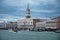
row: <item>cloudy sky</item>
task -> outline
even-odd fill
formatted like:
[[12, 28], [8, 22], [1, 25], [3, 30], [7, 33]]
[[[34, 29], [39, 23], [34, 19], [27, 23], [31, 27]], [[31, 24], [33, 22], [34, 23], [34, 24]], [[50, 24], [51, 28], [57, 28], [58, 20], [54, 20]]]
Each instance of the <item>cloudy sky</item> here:
[[16, 20], [17, 19], [24, 18], [26, 14], [26, 9], [28, 2], [29, 4], [30, 8], [31, 12], [30, 10], [31, 16], [32, 18], [37, 17], [45, 17], [43, 18], [48, 17], [49, 18], [53, 17], [60, 16], [60, 0], [0, 0], [0, 19], [8, 20], [9, 19], [10, 20], [15, 19]]

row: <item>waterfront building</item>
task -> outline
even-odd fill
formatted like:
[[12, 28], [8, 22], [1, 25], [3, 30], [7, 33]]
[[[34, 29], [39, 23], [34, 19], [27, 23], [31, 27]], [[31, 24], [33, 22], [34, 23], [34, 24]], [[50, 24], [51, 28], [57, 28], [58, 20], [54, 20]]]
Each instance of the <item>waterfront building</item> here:
[[6, 25], [5, 21], [0, 21], [0, 28], [5, 28], [6, 26]]
[[60, 30], [60, 16], [58, 16], [52, 19], [56, 20], [58, 30], [59, 28]]
[[17, 22], [18, 28], [32, 28], [33, 26], [33, 20], [31, 19], [24, 19], [20, 20]]
[[26, 14], [26, 19], [22, 19], [18, 21], [17, 22], [18, 28], [35, 28], [37, 22], [40, 22], [40, 19], [32, 19], [30, 15], [30, 10], [29, 5], [27, 5]]
[[57, 21], [55, 20], [50, 20], [46, 21], [46, 27], [44, 28], [49, 29], [57, 29]]
[[57, 22], [57, 28], [60, 29], [60, 19], [58, 19]]
[[17, 27], [17, 22], [7, 22], [6, 24], [6, 28], [13, 28]]
[[44, 21], [45, 22], [40, 22], [36, 23], [36, 28], [45, 28], [46, 26], [46, 22]]
[[58, 28], [57, 23], [57, 21], [55, 20], [50, 19], [50, 20], [45, 21], [36, 23], [36, 28], [39, 29], [45, 29], [43, 28], [48, 29], [57, 29]]

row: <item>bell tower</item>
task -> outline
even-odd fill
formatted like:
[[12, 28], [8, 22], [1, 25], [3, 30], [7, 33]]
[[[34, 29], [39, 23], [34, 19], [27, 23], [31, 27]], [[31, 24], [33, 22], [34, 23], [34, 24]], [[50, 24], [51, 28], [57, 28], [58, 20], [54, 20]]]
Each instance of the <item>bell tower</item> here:
[[26, 14], [26, 19], [29, 19], [30, 17], [30, 11], [29, 4], [27, 5]]

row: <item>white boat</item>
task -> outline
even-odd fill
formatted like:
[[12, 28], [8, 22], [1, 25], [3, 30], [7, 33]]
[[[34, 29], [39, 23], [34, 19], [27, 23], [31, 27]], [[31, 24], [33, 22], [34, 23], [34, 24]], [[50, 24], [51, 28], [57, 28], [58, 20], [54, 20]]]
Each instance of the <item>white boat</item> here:
[[18, 30], [16, 29], [8, 29], [10, 33], [11, 32], [18, 32]]
[[7, 29], [10, 31], [8, 32], [13, 32], [13, 30], [11, 29]]

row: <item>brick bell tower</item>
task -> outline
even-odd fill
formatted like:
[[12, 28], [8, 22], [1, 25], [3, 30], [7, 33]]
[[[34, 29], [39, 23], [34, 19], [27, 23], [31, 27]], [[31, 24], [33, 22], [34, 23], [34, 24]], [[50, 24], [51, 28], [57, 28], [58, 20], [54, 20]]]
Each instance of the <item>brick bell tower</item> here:
[[30, 11], [29, 4], [27, 5], [26, 14], [26, 19], [30, 19]]

